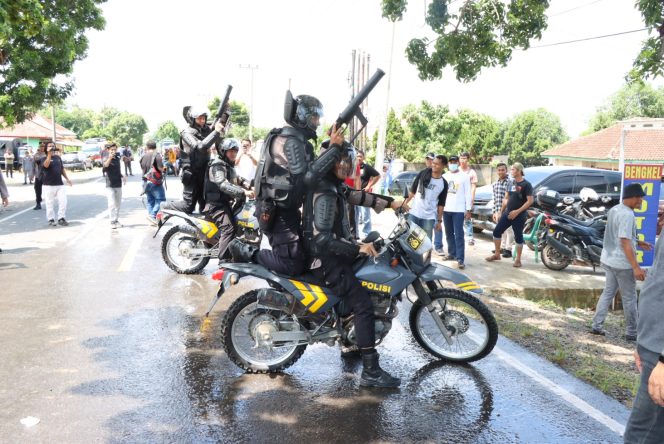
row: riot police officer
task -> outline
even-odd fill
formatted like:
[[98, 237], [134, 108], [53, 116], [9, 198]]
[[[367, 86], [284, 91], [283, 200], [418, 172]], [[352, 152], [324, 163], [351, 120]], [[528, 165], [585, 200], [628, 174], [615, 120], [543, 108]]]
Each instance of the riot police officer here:
[[286, 95], [284, 118], [287, 125], [281, 128], [272, 130], [266, 139], [254, 182], [257, 198], [256, 213], [261, 229], [270, 242], [271, 250], [262, 250], [256, 252], [238, 242], [233, 243], [230, 250], [237, 261], [255, 260], [260, 264], [278, 273], [297, 275], [304, 271], [305, 259], [301, 238], [301, 215], [300, 208], [304, 200], [305, 188], [314, 185], [334, 164], [339, 155], [339, 148], [343, 140], [342, 129], [332, 132], [330, 149], [314, 160], [314, 150], [310, 140], [315, 139], [323, 112], [323, 105], [317, 98], [307, 95], [300, 95], [294, 98], [289, 90]]
[[307, 193], [304, 205], [304, 243], [305, 249], [311, 259], [309, 267], [314, 275], [341, 297], [353, 308], [356, 342], [362, 355], [363, 369], [359, 385], [370, 387], [398, 387], [401, 381], [380, 368], [375, 343], [374, 308], [367, 290], [361, 285], [352, 268], [353, 261], [358, 255], [377, 256], [373, 243], [356, 243], [351, 233], [346, 203], [373, 208], [377, 213], [389, 206], [394, 209], [399, 208], [404, 203], [388, 197], [350, 188], [343, 182], [354, 169], [354, 151], [352, 146], [345, 144], [342, 149], [341, 158], [316, 186]]
[[226, 139], [218, 150], [219, 156], [210, 162], [204, 182], [204, 187], [206, 204], [204, 210], [205, 214], [214, 221], [220, 231], [219, 250], [219, 258], [221, 262], [229, 244], [235, 235], [235, 223], [232, 210], [234, 201], [242, 200], [246, 197], [253, 198], [254, 194], [250, 187], [250, 183], [236, 174], [234, 167], [239, 148], [238, 140], [232, 139]]
[[199, 209], [203, 209], [205, 205], [204, 184], [208, 164], [210, 160], [209, 151], [210, 147], [219, 143], [224, 131], [223, 125], [217, 121], [213, 129], [207, 123], [207, 111], [186, 106], [183, 110], [183, 114], [189, 126], [182, 131], [180, 135], [181, 167], [181, 178], [183, 185], [183, 191], [182, 200], [165, 204], [164, 208], [172, 209], [191, 214], [194, 210], [197, 203], [199, 204]]

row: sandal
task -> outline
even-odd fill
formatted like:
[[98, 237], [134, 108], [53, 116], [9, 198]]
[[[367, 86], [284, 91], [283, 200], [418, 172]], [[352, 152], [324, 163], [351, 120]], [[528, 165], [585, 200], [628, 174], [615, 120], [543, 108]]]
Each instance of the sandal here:
[[484, 259], [488, 262], [498, 261], [502, 259], [501, 258], [500, 255], [494, 255], [496, 254], [489, 256]]

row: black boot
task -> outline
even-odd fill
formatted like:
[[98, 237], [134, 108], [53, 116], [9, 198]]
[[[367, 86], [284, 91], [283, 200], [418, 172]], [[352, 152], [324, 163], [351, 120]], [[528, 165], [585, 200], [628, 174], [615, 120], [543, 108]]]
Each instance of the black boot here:
[[360, 380], [360, 386], [367, 387], [372, 387], [395, 388], [400, 386], [400, 379], [392, 376], [379, 367], [379, 354], [374, 350], [370, 351], [372, 352], [366, 353], [363, 351], [362, 355], [363, 369]]
[[246, 263], [255, 262], [254, 257], [255, 253], [259, 250], [257, 247], [247, 244], [243, 242], [238, 239], [233, 239], [228, 246], [228, 250], [231, 254], [235, 263]]
[[43, 209], [42, 208], [40, 202], [39, 204], [38, 202], [34, 208], [32, 209], [37, 210]]

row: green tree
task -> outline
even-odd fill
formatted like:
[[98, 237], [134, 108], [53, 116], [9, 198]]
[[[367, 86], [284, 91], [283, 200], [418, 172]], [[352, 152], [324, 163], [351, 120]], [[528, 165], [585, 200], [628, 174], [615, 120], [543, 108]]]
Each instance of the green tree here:
[[57, 123], [74, 132], [78, 137], [82, 137], [85, 132], [93, 127], [93, 120], [95, 116], [94, 111], [74, 106], [70, 111], [62, 108], [57, 108], [55, 112], [55, 119]]
[[130, 145], [134, 147], [142, 145], [143, 139], [143, 135], [147, 132], [148, 128], [144, 119], [139, 115], [123, 112], [114, 117], [109, 123], [107, 129], [108, 133], [113, 140], [120, 145]]
[[[467, 82], [474, 80], [484, 67], [505, 66], [510, 60], [514, 49], [528, 50], [531, 39], [540, 39], [547, 26], [546, 12], [550, 2], [546, 0], [464, 0], [458, 3], [454, 0], [432, 0], [429, 4], [425, 22], [437, 36], [434, 40], [427, 37], [412, 39], [407, 46], [406, 55], [409, 62], [416, 66], [421, 80], [432, 80], [441, 78], [445, 67], [450, 66], [454, 70], [459, 81]], [[644, 43], [641, 51], [636, 57], [630, 77], [634, 79], [661, 76], [664, 72], [664, 3], [660, 0], [636, 0], [636, 6], [641, 12], [650, 36]], [[401, 19], [407, 8], [407, 0], [382, 0], [382, 16], [393, 22]]]
[[467, 151], [470, 155], [471, 162], [476, 163], [489, 163], [494, 155], [501, 153], [501, 141], [502, 135], [500, 122], [490, 116], [478, 113], [471, 110], [463, 110], [459, 112], [457, 117], [460, 124], [460, 132], [455, 147], [458, 153]]
[[509, 162], [520, 162], [527, 166], [546, 165], [546, 159], [540, 156], [542, 152], [568, 140], [568, 136], [563, 129], [558, 116], [544, 109], [540, 109], [528, 111], [519, 114], [505, 124], [505, 130], [502, 142], [502, 149], [504, 153], [509, 153]]
[[0, 115], [2, 119], [0, 125], [10, 126], [23, 121], [46, 103], [60, 102], [70, 94], [73, 88], [72, 81], [60, 85], [53, 80], [58, 76], [71, 74], [74, 61], [84, 59], [89, 44], [84, 32], [88, 29], [102, 30], [105, 24], [99, 5], [106, 0], [78, 0], [74, 2], [67, 0], [0, 0]]
[[390, 108], [387, 118], [387, 122], [386, 141], [385, 145], [388, 152], [394, 152], [396, 158], [402, 158], [408, 161], [412, 161], [412, 152], [410, 144], [407, 138], [406, 133], [400, 121], [397, 117], [395, 110]]
[[456, 116], [450, 112], [448, 107], [443, 105], [433, 105], [426, 101], [422, 101], [419, 106], [410, 105], [405, 107], [402, 116], [406, 123], [409, 138], [415, 151], [411, 156], [420, 162], [428, 151], [440, 154], [452, 154], [461, 130], [460, 122]]
[[166, 139], [172, 139], [178, 145], [180, 137], [180, 132], [177, 126], [171, 119], [159, 125], [157, 130], [154, 135], [154, 138], [159, 141]]
[[[233, 125], [248, 127], [249, 123], [249, 114], [247, 106], [242, 102], [231, 100], [230, 105], [231, 121]], [[219, 108], [221, 101], [221, 97], [214, 97], [207, 106], [210, 112], [210, 116], [214, 116]]]
[[623, 87], [608, 100], [606, 104], [599, 108], [597, 112], [591, 119], [588, 132], [592, 133], [608, 127], [619, 121], [635, 117], [664, 118], [664, 87], [654, 88], [648, 84], [643, 82], [631, 82]]

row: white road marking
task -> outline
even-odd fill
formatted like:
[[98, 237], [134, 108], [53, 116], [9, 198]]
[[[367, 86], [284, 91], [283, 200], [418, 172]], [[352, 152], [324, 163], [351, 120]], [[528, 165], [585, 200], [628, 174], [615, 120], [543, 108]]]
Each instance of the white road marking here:
[[625, 425], [621, 424], [600, 411], [570, 392], [521, 362], [513, 356], [495, 346], [491, 353], [508, 365], [522, 373], [553, 393], [557, 395], [584, 413], [618, 434], [623, 437], [625, 430]]
[[0, 219], [0, 223], [4, 222], [18, 216], [31, 210], [33, 209], [29, 207], [12, 215], [2, 219]]
[[134, 238], [121, 263], [117, 270], [119, 272], [123, 272], [130, 271], [133, 265], [136, 256], [139, 250], [144, 237], [145, 237], [145, 233], [138, 233]]

